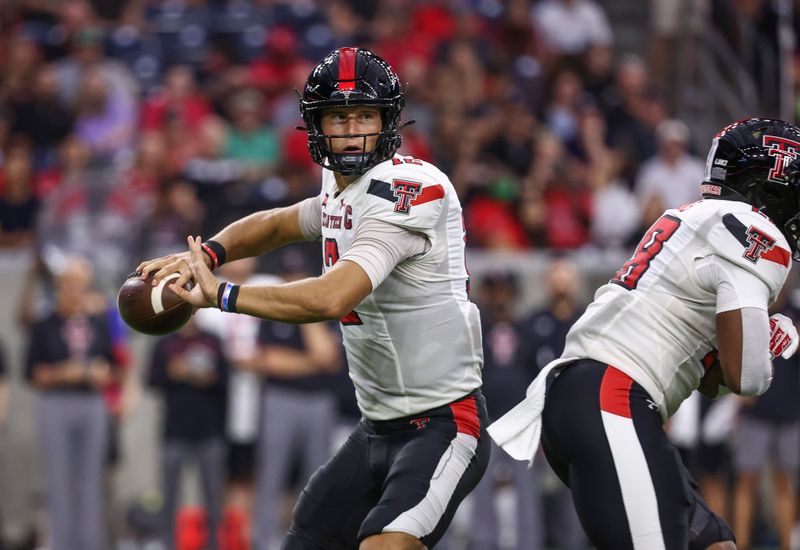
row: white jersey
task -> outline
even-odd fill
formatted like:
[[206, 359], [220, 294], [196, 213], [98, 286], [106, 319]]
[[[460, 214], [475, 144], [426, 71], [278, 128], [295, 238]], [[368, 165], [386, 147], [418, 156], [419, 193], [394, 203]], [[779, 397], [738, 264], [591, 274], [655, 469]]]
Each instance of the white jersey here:
[[699, 384], [704, 372], [704, 358], [717, 347], [715, 317], [718, 311], [716, 289], [704, 285], [696, 270], [705, 257], [714, 256], [725, 259], [733, 270], [742, 269], [754, 275], [766, 285], [770, 296], [737, 306], [767, 308], [776, 298], [787, 276], [791, 260], [790, 248], [785, 238], [771, 221], [746, 203], [722, 200], [702, 200], [682, 208], [669, 210], [647, 231], [633, 256], [608, 283], [597, 291], [594, 301], [568, 334], [563, 356], [589, 358], [609, 364], [626, 373], [646, 390], [656, 402], [663, 417], [671, 415]]
[[448, 177], [431, 164], [407, 157], [396, 156], [369, 170], [339, 193], [332, 171], [324, 171], [321, 192], [318, 198], [321, 212], [321, 234], [324, 270], [330, 269], [350, 248], [358, 225], [367, 219], [376, 219], [425, 235], [431, 245], [428, 251], [400, 262], [389, 274], [341, 323], [350, 376], [355, 386], [359, 408], [367, 419], [386, 420], [415, 414], [455, 401], [481, 386], [482, 350], [479, 312], [467, 296], [468, 276], [465, 265], [465, 247], [461, 205]]

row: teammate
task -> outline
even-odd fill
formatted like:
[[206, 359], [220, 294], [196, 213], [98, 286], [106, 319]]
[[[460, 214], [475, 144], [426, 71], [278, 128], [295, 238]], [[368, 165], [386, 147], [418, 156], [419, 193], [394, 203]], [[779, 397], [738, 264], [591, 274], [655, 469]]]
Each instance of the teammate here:
[[[339, 452], [310, 479], [299, 500], [282, 549], [420, 549], [433, 547], [446, 530], [459, 504], [483, 476], [490, 452], [484, 400], [480, 392], [482, 357], [480, 322], [477, 308], [469, 301], [461, 205], [447, 176], [425, 161], [394, 155], [402, 140], [400, 134], [404, 92], [395, 73], [388, 64], [367, 49], [343, 48], [331, 52], [310, 74], [299, 103], [307, 129], [311, 155], [324, 169], [321, 194], [293, 206], [257, 213], [232, 223], [208, 242], [189, 237], [189, 252], [142, 263], [138, 268], [159, 278], [180, 271], [174, 290], [197, 307], [213, 307], [291, 323], [340, 319], [350, 372], [363, 418]], [[218, 281], [208, 269], [225, 261], [261, 254], [295, 240], [322, 240], [323, 275], [277, 286], [241, 286]], [[190, 293], [180, 287], [191, 278], [197, 283]]]
[[599, 550], [720, 549], [735, 548], [733, 532], [701, 499], [661, 425], [695, 389], [714, 397], [722, 386], [740, 395], [758, 395], [768, 388], [772, 375], [771, 357], [790, 357], [798, 347], [797, 332], [789, 319], [779, 314], [768, 318], [767, 307], [775, 300], [788, 274], [791, 258], [800, 259], [800, 164], [800, 129], [780, 120], [750, 119], [727, 126], [713, 140], [701, 189], [703, 200], [664, 213], [645, 234], [634, 255], [596, 295], [594, 301], [569, 332], [562, 358], [550, 363], [530, 386], [525, 400], [489, 428], [490, 435], [517, 460], [532, 460], [541, 435], [546, 457], [560, 478], [570, 487], [579, 517], [591, 541]]

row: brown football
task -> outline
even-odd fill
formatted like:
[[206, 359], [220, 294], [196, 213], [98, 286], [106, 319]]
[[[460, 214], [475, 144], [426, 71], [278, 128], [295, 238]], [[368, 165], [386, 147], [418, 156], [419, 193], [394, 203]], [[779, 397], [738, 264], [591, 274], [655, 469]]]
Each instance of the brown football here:
[[[122, 318], [130, 327], [139, 332], [150, 335], [163, 335], [180, 329], [191, 318], [193, 311], [193, 307], [174, 293], [167, 285], [180, 276], [176, 273], [168, 276], [161, 280], [157, 286], [152, 286], [152, 274], [146, 279], [141, 279], [141, 272], [130, 273], [121, 287], [117, 299], [118, 309]], [[191, 285], [187, 284], [185, 288], [189, 289]]]

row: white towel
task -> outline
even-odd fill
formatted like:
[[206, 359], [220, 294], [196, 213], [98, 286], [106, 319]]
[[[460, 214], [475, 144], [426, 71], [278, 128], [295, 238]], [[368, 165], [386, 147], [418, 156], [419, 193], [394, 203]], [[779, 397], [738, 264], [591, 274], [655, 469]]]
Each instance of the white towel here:
[[539, 445], [541, 430], [541, 416], [545, 401], [546, 386], [547, 378], [553, 370], [562, 368], [568, 363], [578, 358], [558, 358], [543, 368], [527, 389], [525, 398], [511, 410], [489, 426], [487, 430], [492, 439], [514, 459], [522, 461], [527, 460], [531, 468]]

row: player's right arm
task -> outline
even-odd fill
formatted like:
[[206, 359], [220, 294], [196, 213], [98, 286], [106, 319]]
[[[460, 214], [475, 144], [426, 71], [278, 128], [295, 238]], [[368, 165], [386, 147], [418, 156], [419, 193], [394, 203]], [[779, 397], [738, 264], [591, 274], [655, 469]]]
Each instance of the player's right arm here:
[[770, 352], [770, 324], [767, 310], [770, 299], [770, 289], [765, 281], [748, 271], [719, 256], [711, 256], [697, 262], [697, 274], [703, 286], [716, 294], [716, 330], [719, 365], [724, 385], [736, 394], [752, 396], [761, 394], [769, 387], [772, 377], [772, 366]]
[[[224, 248], [226, 253], [226, 262], [259, 255], [281, 247], [289, 243], [318, 236], [320, 220], [320, 205], [318, 197], [312, 197], [288, 207], [272, 209], [254, 213], [232, 223], [211, 238]], [[142, 278], [146, 278], [152, 272], [156, 281], [173, 273], [180, 273], [181, 277], [175, 282], [182, 286], [191, 279], [191, 271], [188, 265], [190, 252], [183, 252], [141, 262], [136, 271], [142, 271]], [[211, 259], [204, 254], [204, 261], [211, 268]]]

